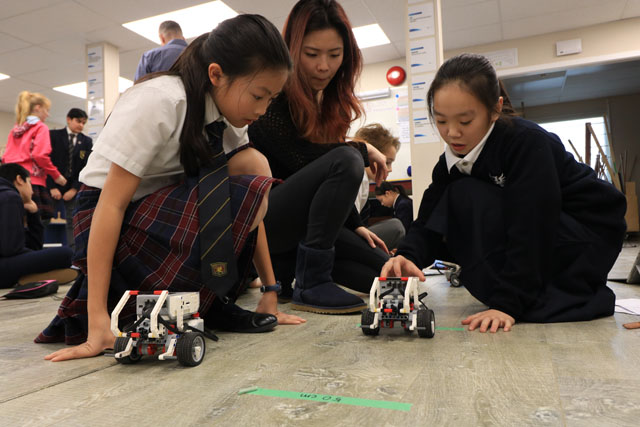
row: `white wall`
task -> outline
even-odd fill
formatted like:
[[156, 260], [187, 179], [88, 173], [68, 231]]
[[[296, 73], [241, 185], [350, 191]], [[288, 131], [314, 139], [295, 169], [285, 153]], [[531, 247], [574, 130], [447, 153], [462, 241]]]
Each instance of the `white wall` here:
[[[445, 59], [464, 52], [478, 53], [480, 54], [514, 48], [518, 50], [518, 66], [499, 68], [497, 73], [502, 77], [520, 75], [545, 71], [552, 71], [586, 65], [591, 65], [640, 58], [640, 18], [632, 18], [623, 20], [565, 31], [483, 45], [479, 45], [460, 49], [445, 51]], [[582, 39], [582, 53], [556, 57], [556, 41]]]
[[[407, 93], [406, 82], [396, 87], [389, 84], [386, 79], [387, 70], [394, 66], [400, 66], [406, 69], [405, 58], [395, 60], [371, 64], [364, 67], [356, 92], [365, 92], [382, 89], [391, 88], [391, 94], [389, 98], [363, 101], [363, 106], [369, 110], [365, 115], [352, 124], [349, 134], [351, 137], [361, 127], [367, 124], [378, 122], [388, 129], [395, 136], [400, 137], [400, 128], [397, 121], [396, 102], [395, 93]], [[410, 143], [402, 143], [392, 170], [387, 179], [392, 180], [408, 179], [407, 168], [411, 163], [411, 154]]]

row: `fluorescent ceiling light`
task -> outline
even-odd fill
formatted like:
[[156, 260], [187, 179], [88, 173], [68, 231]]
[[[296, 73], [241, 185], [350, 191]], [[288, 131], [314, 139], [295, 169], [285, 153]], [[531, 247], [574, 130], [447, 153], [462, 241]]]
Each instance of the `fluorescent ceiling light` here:
[[0, 80], [2, 80], [10, 78], [10, 76], [5, 74], [0, 73]]
[[[53, 89], [60, 92], [80, 98], [86, 99], [87, 95], [87, 87], [86, 82], [79, 82], [77, 83], [55, 87]], [[133, 81], [119, 76], [118, 81], [119, 92], [121, 93], [133, 85]]]
[[183, 36], [187, 39], [199, 36], [204, 33], [209, 32], [217, 26], [220, 22], [238, 15], [238, 13], [219, 0], [183, 9], [177, 10], [135, 21], [121, 24], [126, 28], [160, 45], [158, 30], [160, 24], [165, 21], [170, 20], [177, 22], [181, 27], [183, 31]]
[[81, 82], [55, 87], [54, 86], [53, 90], [60, 92], [80, 98], [86, 99], [86, 93], [87, 91], [86, 86], [86, 82]]
[[387, 44], [390, 44], [390, 41], [386, 35], [378, 24], [369, 25], [353, 28], [353, 32], [357, 42], [360, 49]]

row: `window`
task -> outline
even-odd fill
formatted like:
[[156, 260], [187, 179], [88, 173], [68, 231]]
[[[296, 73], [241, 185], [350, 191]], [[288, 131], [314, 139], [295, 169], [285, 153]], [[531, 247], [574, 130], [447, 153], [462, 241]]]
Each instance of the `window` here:
[[[544, 123], [539, 123], [542, 128], [557, 135], [565, 146], [566, 150], [574, 156], [579, 161], [586, 163], [585, 152], [585, 145], [586, 123], [590, 123], [596, 136], [602, 150], [611, 162], [609, 158], [610, 154], [609, 143], [605, 126], [604, 116], [594, 117], [581, 119]], [[600, 164], [604, 163], [602, 157], [595, 140], [592, 135], [590, 147], [590, 166], [595, 168], [597, 159], [600, 155]], [[607, 178], [610, 178], [607, 170], [603, 165]]]

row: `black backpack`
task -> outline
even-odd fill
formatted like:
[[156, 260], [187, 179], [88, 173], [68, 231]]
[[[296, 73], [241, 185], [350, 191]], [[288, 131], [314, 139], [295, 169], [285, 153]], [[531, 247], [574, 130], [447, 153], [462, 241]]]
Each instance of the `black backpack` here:
[[2, 296], [5, 298], [10, 299], [26, 299], [43, 297], [51, 294], [55, 294], [58, 290], [58, 281], [54, 280], [46, 280], [42, 281], [34, 282], [18, 285], [8, 293]]

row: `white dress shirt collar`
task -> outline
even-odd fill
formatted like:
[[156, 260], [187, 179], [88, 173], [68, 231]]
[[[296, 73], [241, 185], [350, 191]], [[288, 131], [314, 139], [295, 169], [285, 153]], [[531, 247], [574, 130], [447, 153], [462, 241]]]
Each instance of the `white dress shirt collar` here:
[[478, 145], [472, 149], [469, 153], [462, 157], [457, 156], [452, 150], [448, 144], [445, 146], [445, 158], [447, 166], [447, 170], [450, 172], [452, 167], [455, 165], [462, 174], [470, 175], [474, 163], [479, 156], [487, 140], [495, 126], [495, 122], [493, 122], [489, 129]]

